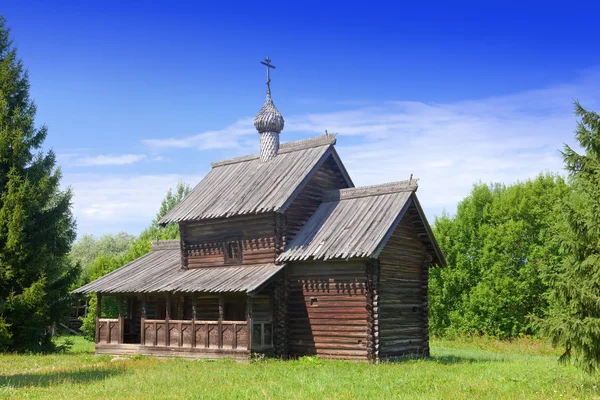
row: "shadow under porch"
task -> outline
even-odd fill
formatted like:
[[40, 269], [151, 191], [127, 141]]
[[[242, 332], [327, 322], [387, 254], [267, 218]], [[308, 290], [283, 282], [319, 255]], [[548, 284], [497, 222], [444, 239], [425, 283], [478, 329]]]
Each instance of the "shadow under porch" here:
[[[98, 295], [96, 325], [96, 352], [108, 354], [142, 354], [160, 356], [175, 356], [210, 358], [230, 357], [238, 359], [249, 359], [251, 352], [268, 353], [273, 352], [273, 297], [268, 294], [257, 295], [253, 297], [241, 293], [205, 294], [179, 294], [156, 293], [145, 295], [135, 294], [114, 296]], [[101, 318], [103, 298], [115, 298], [118, 305], [117, 318]]]

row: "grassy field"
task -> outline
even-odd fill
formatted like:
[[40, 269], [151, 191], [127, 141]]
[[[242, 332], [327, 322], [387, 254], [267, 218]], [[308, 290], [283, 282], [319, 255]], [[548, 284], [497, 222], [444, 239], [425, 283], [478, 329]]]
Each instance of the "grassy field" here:
[[411, 360], [377, 365], [306, 358], [294, 361], [259, 361], [248, 364], [237, 363], [229, 360], [215, 361], [202, 361], [178, 359], [158, 359], [142, 357], [111, 361], [111, 356], [94, 356], [92, 344], [81, 339], [71, 337], [75, 345], [65, 354], [43, 355], [0, 355], [0, 398], [53, 398], [60, 399], [131, 398], [143, 399], [158, 398], [281, 398], [289, 399], [420, 398], [501, 398], [511, 399], [534, 398], [600, 398], [599, 376], [589, 376], [571, 367], [557, 364], [557, 353], [545, 343], [529, 339], [524, 339], [508, 343], [485, 339], [465, 339], [458, 341], [432, 341], [432, 357], [427, 360]]

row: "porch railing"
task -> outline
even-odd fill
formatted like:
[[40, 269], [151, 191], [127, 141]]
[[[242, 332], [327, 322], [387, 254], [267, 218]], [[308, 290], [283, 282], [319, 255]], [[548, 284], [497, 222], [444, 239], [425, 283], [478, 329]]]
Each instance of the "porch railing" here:
[[122, 319], [118, 318], [114, 319], [105, 319], [101, 318], [97, 319], [96, 326], [96, 336], [98, 344], [118, 344], [123, 342], [123, 332], [121, 323]]
[[147, 319], [142, 321], [141, 344], [147, 346], [183, 347], [205, 349], [218, 349], [247, 350], [249, 342], [249, 334], [247, 321], [227, 321], [175, 320], [151, 320]]

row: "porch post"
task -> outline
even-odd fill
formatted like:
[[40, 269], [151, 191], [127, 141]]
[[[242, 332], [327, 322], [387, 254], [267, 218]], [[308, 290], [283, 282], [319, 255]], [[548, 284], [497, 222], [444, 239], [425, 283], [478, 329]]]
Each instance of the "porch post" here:
[[248, 350], [251, 351], [252, 347], [253, 322], [252, 315], [252, 302], [253, 298], [249, 296], [247, 296], [246, 307], [247, 317], [247, 321], [248, 343]]
[[102, 303], [102, 294], [100, 293], [96, 293], [97, 304], [96, 307], [96, 323], [95, 342], [99, 344], [100, 336], [100, 330], [99, 332], [100, 327], [100, 323]]
[[218, 348], [223, 348], [222, 333], [223, 310], [224, 306], [224, 299], [223, 294], [219, 294], [218, 301], [219, 299], [219, 308], [218, 329]]
[[141, 345], [145, 345], [145, 322], [147, 315], [147, 298], [146, 294], [142, 294], [142, 298], [141, 323], [141, 333], [140, 331], [141, 338], [140, 343]]
[[191, 347], [194, 348], [196, 347], [196, 330], [195, 323], [197, 316], [197, 298], [196, 293], [192, 293], [192, 342]]
[[123, 343], [124, 330], [123, 323], [123, 295], [119, 295], [119, 300], [118, 322], [119, 332], [118, 343], [121, 344]]
[[165, 338], [166, 346], [170, 346], [170, 330], [169, 323], [170, 317], [171, 301], [171, 297], [169, 292], [167, 292], [166, 297], [166, 304], [165, 325]]

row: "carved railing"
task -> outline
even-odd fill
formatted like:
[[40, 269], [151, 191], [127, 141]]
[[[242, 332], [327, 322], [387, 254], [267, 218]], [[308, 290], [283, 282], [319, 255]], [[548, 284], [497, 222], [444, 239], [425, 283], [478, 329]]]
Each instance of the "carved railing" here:
[[123, 331], [121, 321], [123, 320], [118, 318], [114, 319], [108, 319], [98, 318], [96, 326], [97, 331], [96, 334], [96, 342], [99, 344], [118, 344], [123, 342]]
[[147, 346], [180, 347], [208, 349], [247, 350], [249, 334], [246, 321], [222, 321], [178, 320], [151, 320], [147, 319], [142, 321], [141, 344]]
[[[251, 349], [257, 351], [266, 350], [273, 347], [273, 321], [252, 321], [252, 332], [248, 331], [248, 321], [221, 321], [181, 320], [159, 320], [141, 319], [141, 344], [146, 346], [165, 347], [175, 347], [204, 349], [249, 350], [250, 339], [252, 343]], [[97, 344], [123, 344], [123, 319], [97, 319]]]

